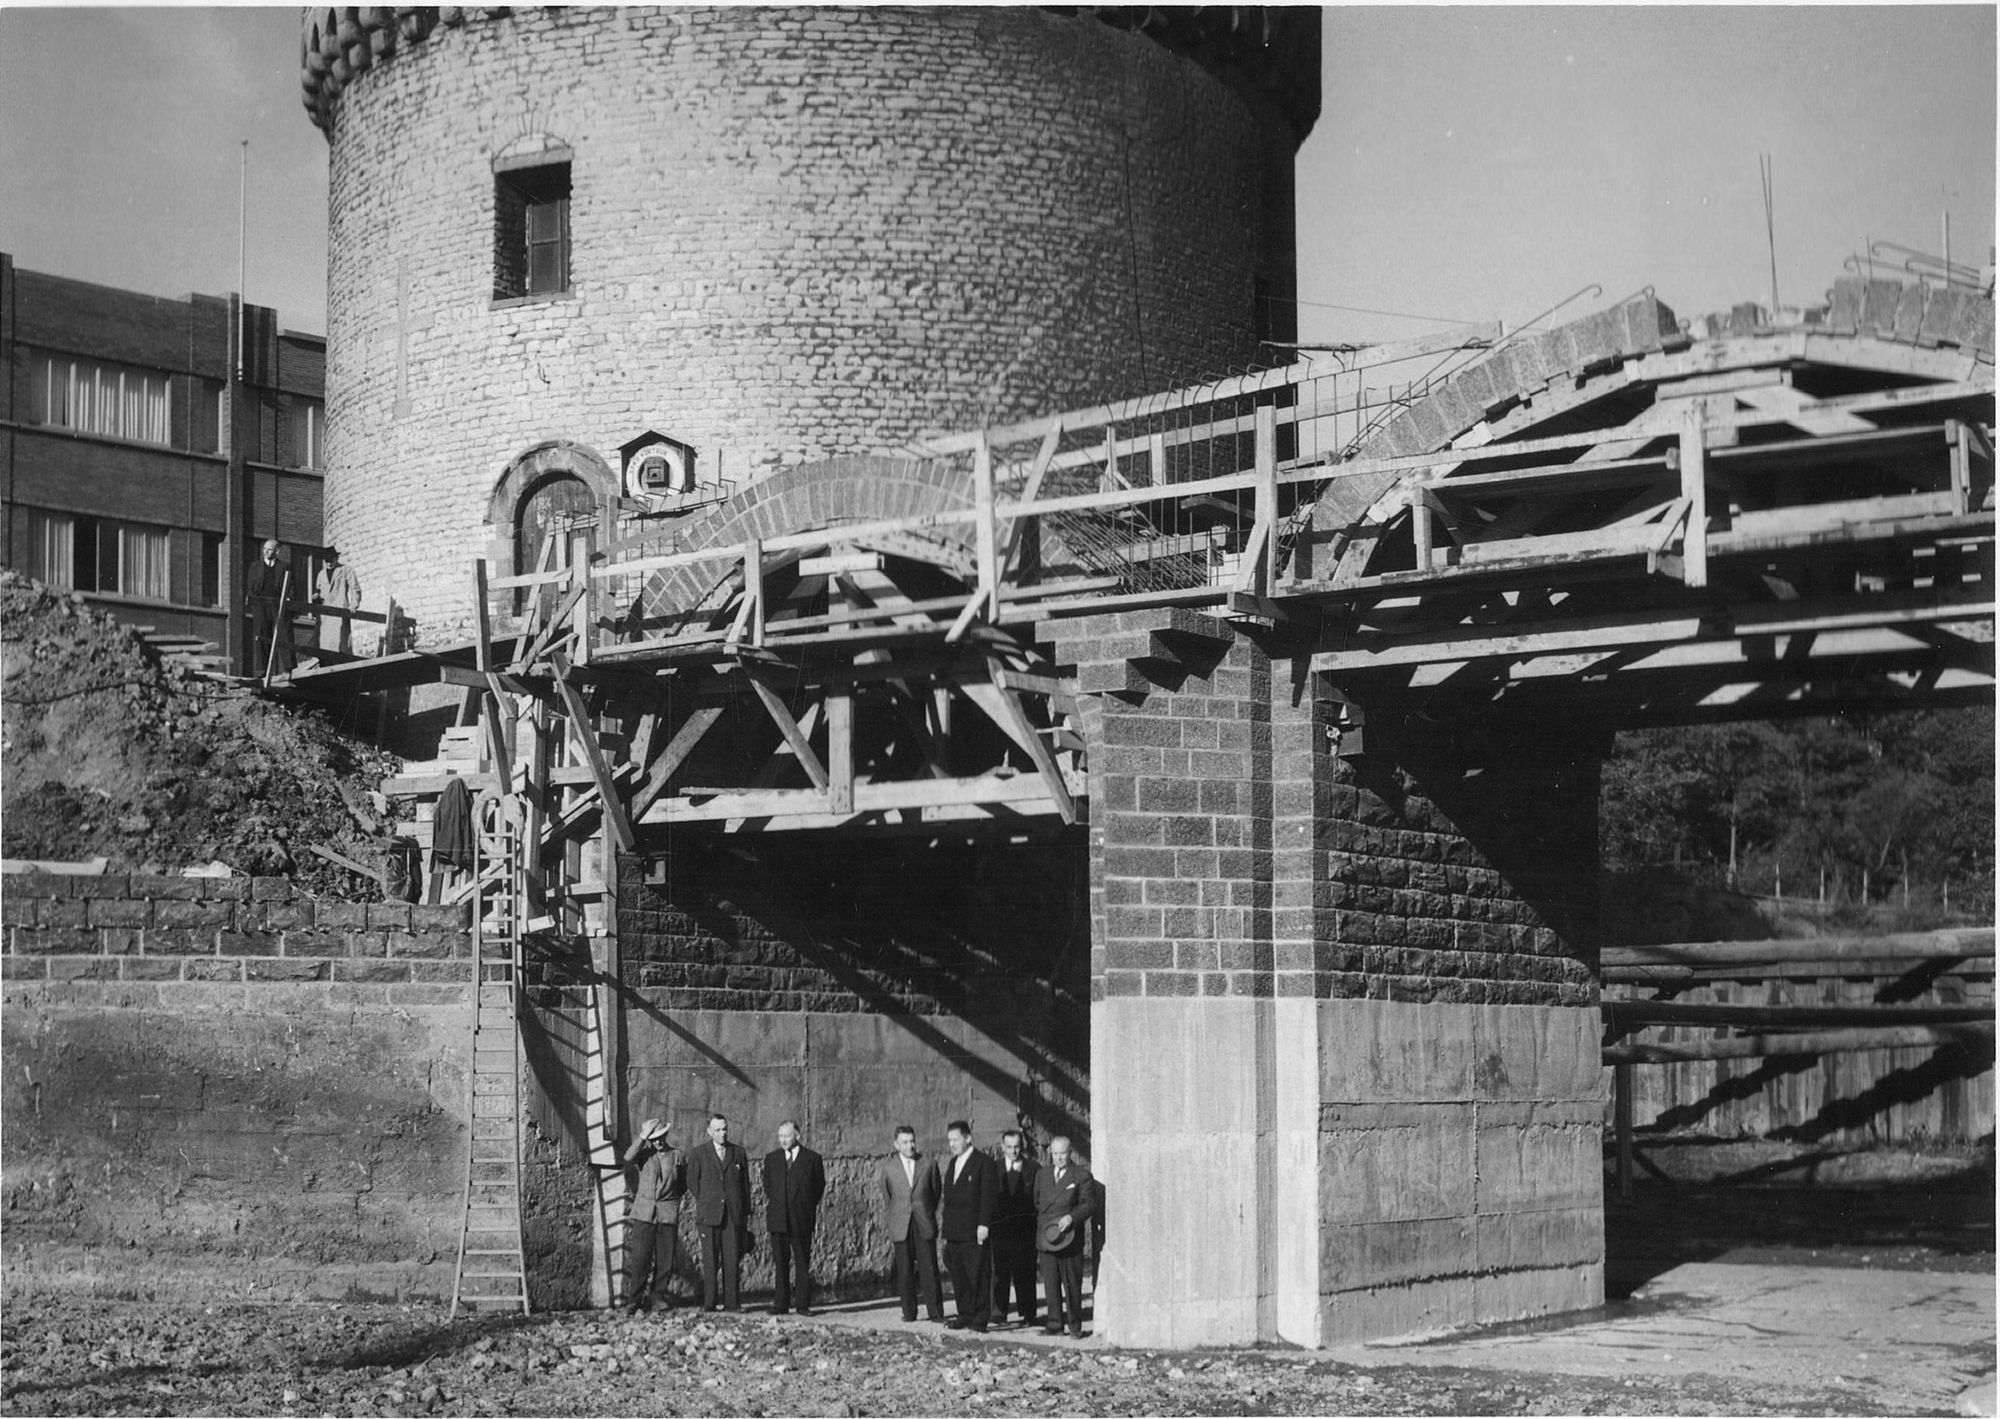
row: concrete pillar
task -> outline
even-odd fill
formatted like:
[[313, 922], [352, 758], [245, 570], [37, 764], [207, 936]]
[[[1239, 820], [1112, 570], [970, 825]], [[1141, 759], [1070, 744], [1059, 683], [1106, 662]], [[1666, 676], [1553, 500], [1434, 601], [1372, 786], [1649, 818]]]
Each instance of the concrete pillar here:
[[1602, 1297], [1601, 1086], [1594, 968], [1596, 758], [1550, 735], [1490, 740], [1438, 730], [1375, 726], [1366, 757], [1341, 758], [1334, 695], [1304, 667], [1309, 648], [1182, 611], [1104, 617], [1053, 629], [1057, 659], [1076, 668], [1092, 777], [1092, 1162], [1107, 1186], [1107, 1229], [1098, 1328], [1113, 1343], [1167, 1346], [1280, 1340], [1311, 1346], [1590, 1306]]

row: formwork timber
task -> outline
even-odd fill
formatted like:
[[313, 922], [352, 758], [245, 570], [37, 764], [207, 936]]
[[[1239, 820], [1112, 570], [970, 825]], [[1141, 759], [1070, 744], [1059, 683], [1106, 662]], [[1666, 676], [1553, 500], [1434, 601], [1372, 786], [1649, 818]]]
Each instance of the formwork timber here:
[[[1130, 1344], [1339, 1341], [1587, 1306], [1602, 1299], [1602, 1044], [1594, 910], [1596, 765], [1616, 727], [1992, 701], [1993, 371], [1990, 297], [1944, 339], [1901, 338], [1838, 287], [1830, 309], [1783, 324], [1689, 332], [1649, 296], [1532, 337], [1484, 330], [931, 441], [909, 457], [850, 459], [780, 472], [684, 519], [612, 503], [540, 569], [510, 569], [504, 545], [468, 570], [476, 638], [402, 669], [462, 685], [488, 751], [482, 776], [523, 834], [526, 929], [588, 940], [594, 1011], [619, 1031], [618, 857], [779, 833], [985, 842], [1072, 841], [1091, 861], [1090, 1151], [1111, 1203], [1097, 1299], [1100, 1334]], [[600, 1055], [583, 1066], [606, 1084], [588, 1151], [613, 1159], [617, 1074]], [[294, 674], [277, 693], [338, 698], [350, 667]], [[615, 1219], [600, 1218], [600, 1299], [620, 1272]], [[1463, 367], [1395, 385], [1398, 363], [1441, 359]]]

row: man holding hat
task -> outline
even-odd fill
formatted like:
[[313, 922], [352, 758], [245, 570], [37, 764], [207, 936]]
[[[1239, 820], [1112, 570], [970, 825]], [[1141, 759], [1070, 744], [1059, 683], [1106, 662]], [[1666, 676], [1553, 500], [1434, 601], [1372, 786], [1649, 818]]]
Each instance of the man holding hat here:
[[681, 1153], [667, 1143], [671, 1125], [652, 1117], [643, 1124], [639, 1137], [624, 1156], [628, 1166], [644, 1155], [636, 1188], [630, 1200], [626, 1220], [625, 1249], [625, 1292], [619, 1307], [633, 1313], [673, 1305], [668, 1290], [678, 1255], [678, 1212], [685, 1185]]
[[1081, 1288], [1083, 1236], [1094, 1205], [1093, 1181], [1087, 1168], [1072, 1161], [1070, 1139], [1058, 1135], [1048, 1146], [1048, 1165], [1035, 1176], [1034, 1189], [1037, 1219], [1037, 1246], [1045, 1311], [1044, 1334], [1060, 1335], [1065, 1318], [1071, 1338], [1083, 1339]]

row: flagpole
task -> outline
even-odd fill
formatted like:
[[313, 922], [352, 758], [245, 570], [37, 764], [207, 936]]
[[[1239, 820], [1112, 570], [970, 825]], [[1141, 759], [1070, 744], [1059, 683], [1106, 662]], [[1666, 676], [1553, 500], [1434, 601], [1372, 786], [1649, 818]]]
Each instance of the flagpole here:
[[[240, 147], [239, 182], [239, 253], [237, 291], [240, 307], [248, 307], [245, 298], [245, 281], [247, 238], [247, 160], [248, 140], [241, 140]], [[244, 370], [244, 340], [238, 339], [238, 378], [242, 377]], [[239, 314], [239, 321], [244, 317]]]

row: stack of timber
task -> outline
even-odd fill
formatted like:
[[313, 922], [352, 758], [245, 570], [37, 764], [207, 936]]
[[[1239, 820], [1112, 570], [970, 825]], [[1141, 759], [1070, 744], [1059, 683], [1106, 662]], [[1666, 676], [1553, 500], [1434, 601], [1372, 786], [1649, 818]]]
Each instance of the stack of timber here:
[[1624, 1158], [1634, 1128], [1695, 1130], [1715, 1137], [1840, 1132], [1875, 1142], [1968, 1142], [1993, 1128], [1994, 931], [1987, 927], [1916, 933], [1610, 948], [1603, 953], [1605, 1064], [1614, 1067], [1614, 1117]]

